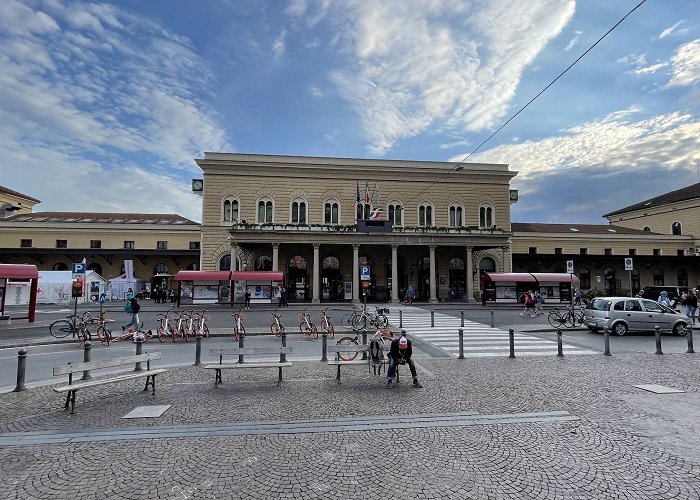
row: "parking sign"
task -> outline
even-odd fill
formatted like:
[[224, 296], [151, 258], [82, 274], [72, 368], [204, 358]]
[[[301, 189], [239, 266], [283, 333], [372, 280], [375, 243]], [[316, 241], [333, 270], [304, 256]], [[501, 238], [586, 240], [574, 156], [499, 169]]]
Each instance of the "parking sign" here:
[[566, 262], [566, 266], [567, 270], [566, 272], [570, 274], [574, 273], [574, 261], [572, 260], [567, 260]]
[[361, 280], [370, 280], [370, 267], [368, 266], [361, 266]]
[[626, 271], [630, 271], [634, 270], [633, 265], [633, 259], [631, 258], [625, 258], [624, 261], [625, 269]]

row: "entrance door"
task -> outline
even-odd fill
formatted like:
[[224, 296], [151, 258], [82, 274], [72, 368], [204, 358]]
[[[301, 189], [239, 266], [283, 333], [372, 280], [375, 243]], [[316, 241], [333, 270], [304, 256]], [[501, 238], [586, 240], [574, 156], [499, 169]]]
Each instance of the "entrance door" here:
[[321, 301], [340, 301], [344, 300], [343, 280], [340, 271], [340, 265], [339, 261], [336, 257], [330, 256], [324, 259], [322, 263], [322, 272], [321, 276], [322, 286]]
[[289, 264], [287, 278], [287, 296], [289, 300], [308, 300], [309, 296], [308, 283], [309, 281], [306, 260], [301, 256], [295, 256], [290, 259]]
[[452, 258], [449, 262], [449, 287], [452, 293], [448, 300], [462, 300], [466, 291], [465, 274], [465, 262], [460, 258]]
[[422, 300], [426, 300], [430, 298], [430, 257], [423, 257], [418, 260], [417, 265], [417, 272], [418, 280], [417, 278], [416, 298]]

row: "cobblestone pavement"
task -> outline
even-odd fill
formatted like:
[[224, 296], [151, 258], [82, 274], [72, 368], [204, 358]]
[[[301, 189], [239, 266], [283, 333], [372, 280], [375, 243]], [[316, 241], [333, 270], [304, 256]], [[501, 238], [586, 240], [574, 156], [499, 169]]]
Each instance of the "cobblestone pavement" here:
[[[285, 371], [282, 386], [276, 387], [276, 369], [225, 370], [223, 387], [214, 389], [214, 372], [194, 367], [175, 368], [157, 378], [157, 395], [140, 392], [142, 382], [133, 381], [78, 391], [75, 416], [62, 411], [63, 397], [47, 387], [0, 395], [0, 473], [4, 480], [3, 498], [65, 499], [333, 498], [644, 499], [700, 499], [700, 383], [700, 355], [634, 355], [594, 356], [450, 359], [420, 359], [417, 365], [424, 389], [413, 389], [406, 373], [394, 389], [385, 389], [384, 378], [369, 375], [364, 367], [343, 367], [343, 384], [336, 385], [334, 368], [319, 362], [296, 363]], [[139, 405], [173, 405], [160, 418], [126, 419], [120, 418]], [[68, 442], [30, 444], [37, 431], [83, 434]], [[633, 387], [640, 384], [659, 384], [687, 391], [679, 394], [656, 394]], [[432, 425], [426, 414], [459, 414], [463, 423]], [[519, 413], [556, 412], [573, 418], [519, 418]], [[84, 436], [90, 429], [110, 430], [114, 441]], [[250, 423], [250, 432], [234, 435], [224, 433], [223, 428]], [[302, 428], [296, 433], [274, 432], [284, 424]], [[507, 417], [475, 423], [469, 419], [499, 414]], [[7, 445], [3, 440], [25, 436], [27, 444]], [[337, 424], [336, 430], [326, 430], [314, 419]], [[154, 431], [169, 429], [180, 433], [154, 437]], [[129, 431], [130, 439], [118, 438]]]

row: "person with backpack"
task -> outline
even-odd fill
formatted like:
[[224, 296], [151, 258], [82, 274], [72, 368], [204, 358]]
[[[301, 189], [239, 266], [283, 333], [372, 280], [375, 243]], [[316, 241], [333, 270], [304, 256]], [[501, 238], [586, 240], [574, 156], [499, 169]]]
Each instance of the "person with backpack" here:
[[389, 361], [389, 365], [387, 373], [387, 387], [391, 388], [395, 372], [398, 364], [408, 364], [413, 380], [413, 387], [418, 388], [423, 388], [418, 379], [415, 364], [412, 358], [412, 346], [411, 341], [407, 339], [405, 330], [402, 330], [400, 338], [393, 340], [388, 355]]
[[286, 289], [284, 285], [280, 285], [279, 290], [279, 302], [278, 307], [288, 307], [288, 304], [286, 298]]
[[137, 331], [140, 325], [138, 313], [140, 310], [140, 306], [136, 298], [132, 296], [132, 298], [126, 301], [125, 307], [125, 311], [132, 314], [131, 321], [127, 324], [122, 326], [122, 331], [124, 332], [132, 326], [134, 326]]
[[521, 296], [521, 301], [523, 302], [525, 309], [521, 312], [521, 316], [525, 316], [534, 317], [536, 314], [536, 305], [535, 301], [533, 297], [532, 291], [529, 291]]
[[251, 297], [251, 292], [250, 288], [247, 287], [245, 291], [245, 309], [250, 309]]

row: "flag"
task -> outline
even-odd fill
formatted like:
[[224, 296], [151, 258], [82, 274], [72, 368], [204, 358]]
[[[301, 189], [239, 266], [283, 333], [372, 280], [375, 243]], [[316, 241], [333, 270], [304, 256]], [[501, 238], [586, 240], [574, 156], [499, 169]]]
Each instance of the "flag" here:
[[356, 201], [359, 205], [360, 201], [360, 197], [359, 182], [356, 182]]
[[379, 205], [380, 203], [380, 193], [377, 182], [375, 182], [375, 183], [372, 196], [372, 201], [374, 205]]
[[381, 218], [382, 216], [382, 209], [380, 208], [374, 208], [371, 213], [369, 219], [375, 220]]
[[371, 199], [370, 195], [369, 190], [368, 182], [366, 180], [365, 193], [365, 203], [368, 204], [370, 203]]

